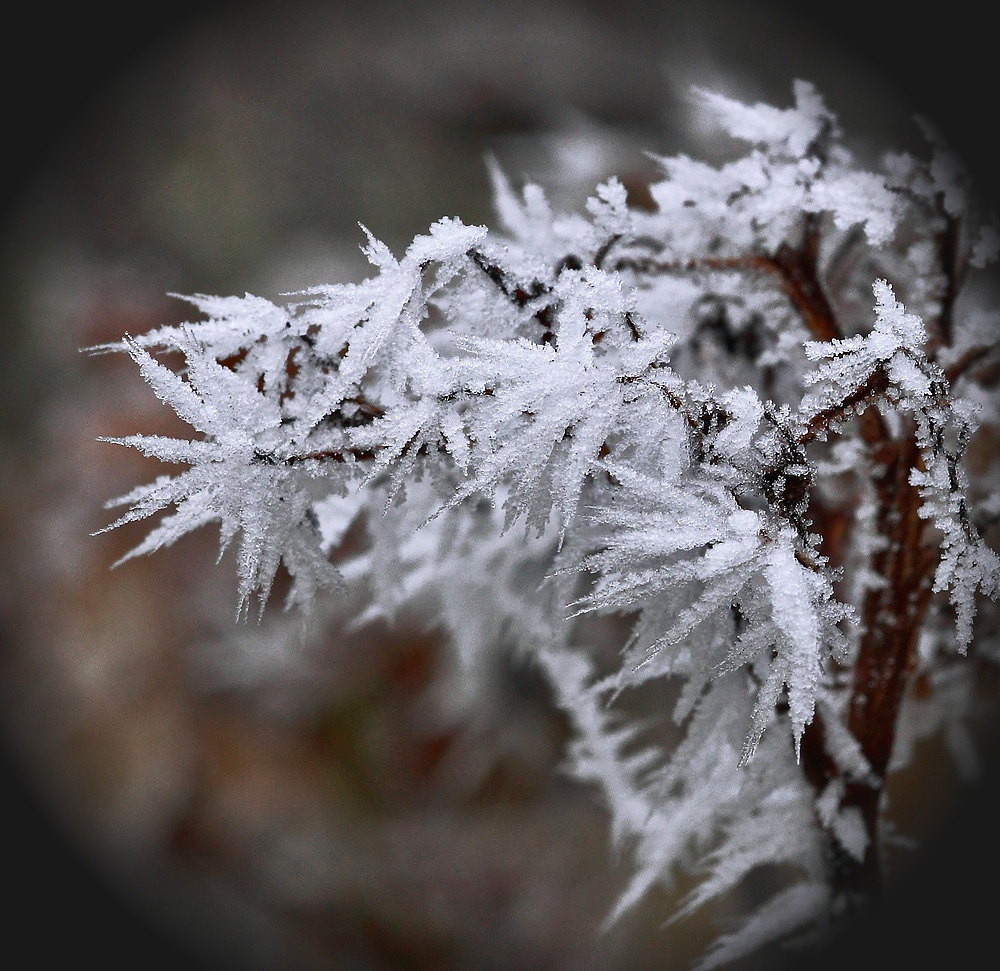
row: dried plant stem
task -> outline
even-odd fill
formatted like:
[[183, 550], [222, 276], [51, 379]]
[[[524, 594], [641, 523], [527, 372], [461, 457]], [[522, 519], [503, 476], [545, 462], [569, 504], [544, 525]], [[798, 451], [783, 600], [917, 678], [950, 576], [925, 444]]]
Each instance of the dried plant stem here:
[[[885, 421], [873, 407], [859, 415], [859, 432], [871, 451], [872, 467], [878, 470], [874, 483], [877, 506], [872, 529], [886, 541], [873, 557], [869, 569], [884, 582], [867, 590], [862, 610], [862, 633], [853, 667], [847, 727], [858, 742], [872, 772], [866, 780], [847, 780], [841, 810], [855, 808], [861, 812], [868, 840], [864, 856], [860, 861], [836, 847], [832, 852], [835, 887], [848, 898], [875, 895], [884, 883], [879, 851], [879, 810], [901, 706], [915, 662], [917, 637], [930, 600], [935, 560], [933, 549], [923, 543], [924, 521], [920, 516], [920, 494], [909, 480], [911, 469], [923, 467], [914, 432], [908, 423], [904, 436], [894, 439]], [[817, 233], [815, 225], [807, 226], [801, 248], [782, 247], [770, 263], [782, 279], [783, 288], [815, 339], [827, 341], [843, 336], [824, 291], [817, 265]], [[803, 738], [801, 751], [806, 775], [819, 793], [842, 772], [825, 751], [823, 722], [818, 711]], [[867, 392], [878, 394], [877, 382], [859, 392], [859, 403]]]

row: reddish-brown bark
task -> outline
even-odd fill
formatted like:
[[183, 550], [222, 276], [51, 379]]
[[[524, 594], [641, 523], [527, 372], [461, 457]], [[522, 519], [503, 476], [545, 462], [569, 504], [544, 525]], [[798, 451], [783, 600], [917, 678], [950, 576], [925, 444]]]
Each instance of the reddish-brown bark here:
[[[868, 446], [872, 467], [877, 470], [874, 486], [877, 505], [873, 527], [884, 544], [874, 555], [869, 569], [885, 582], [867, 591], [862, 609], [862, 632], [852, 672], [847, 725], [872, 769], [868, 781], [847, 780], [841, 807], [859, 809], [869, 838], [864, 858], [859, 862], [836, 847], [832, 852], [837, 888], [848, 895], [876, 893], [882, 883], [879, 855], [879, 808], [903, 699], [914, 666], [917, 638], [930, 599], [934, 564], [933, 549], [924, 544], [924, 520], [919, 516], [920, 494], [910, 482], [910, 470], [921, 467], [921, 456], [911, 427], [900, 437], [893, 437], [885, 421], [872, 406], [858, 416], [859, 432]], [[818, 269], [818, 226], [808, 224], [800, 248], [783, 245], [769, 263], [815, 339], [828, 341], [843, 336], [825, 292]], [[806, 776], [819, 792], [841, 772], [826, 751], [822, 720], [818, 712], [802, 739], [801, 756]], [[837, 536], [824, 534], [825, 552], [837, 563], [848, 526], [837, 510], [821, 510], [817, 516], [836, 528]], [[871, 403], [884, 389], [875, 378], [857, 392], [850, 404]], [[810, 436], [843, 414], [819, 415], [809, 429]]]

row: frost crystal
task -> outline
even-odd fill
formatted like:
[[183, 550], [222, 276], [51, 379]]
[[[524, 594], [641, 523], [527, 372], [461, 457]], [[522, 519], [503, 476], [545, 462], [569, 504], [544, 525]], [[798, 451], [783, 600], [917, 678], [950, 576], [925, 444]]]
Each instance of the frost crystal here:
[[[456, 694], [473, 695], [502, 640], [538, 661], [574, 729], [566, 769], [604, 794], [616, 844], [628, 850], [633, 874], [609, 921], [685, 869], [698, 878], [673, 919], [740, 890], [759, 868], [776, 864], [788, 880], [717, 941], [700, 966], [710, 968], [830, 920], [879, 865], [881, 830], [872, 815], [895, 752], [910, 753], [921, 724], [958, 734], [947, 698], [922, 721], [908, 716], [910, 678], [934, 685], [943, 658], [975, 649], [978, 602], [1000, 593], [1000, 561], [979, 531], [996, 518], [998, 484], [981, 447], [974, 478], [965, 461], [983, 421], [1000, 418], [986, 407], [987, 362], [995, 365], [994, 310], [956, 298], [967, 270], [985, 267], [998, 253], [996, 228], [980, 217], [965, 173], [931, 130], [929, 159], [891, 154], [877, 171], [856, 164], [834, 114], [809, 83], [797, 81], [792, 106], [749, 105], [702, 90], [695, 97], [746, 153], [718, 166], [684, 156], [657, 159], [662, 173], [648, 187], [652, 207], [633, 206], [623, 182], [608, 178], [577, 213], [556, 213], [539, 185], [515, 190], [494, 160], [489, 165], [502, 233], [442, 218], [398, 257], [365, 229], [369, 279], [314, 288], [281, 307], [255, 296], [189, 298], [205, 318], [99, 348], [127, 350], [153, 391], [194, 429], [191, 441], [142, 434], [108, 440], [186, 468], [117, 499], [131, 508], [110, 527], [165, 513], [127, 559], [166, 546], [205, 523], [219, 523], [222, 549], [238, 538], [239, 613], [267, 595], [281, 563], [292, 578], [288, 602], [305, 608], [326, 588], [355, 610], [358, 625], [421, 606], [447, 631], [464, 675]], [[628, 719], [623, 701], [640, 686], [662, 689], [668, 731]], [[600, 616], [628, 628], [622, 644], [594, 645]], [[154, 355], [178, 351], [184, 363], [174, 371]]]

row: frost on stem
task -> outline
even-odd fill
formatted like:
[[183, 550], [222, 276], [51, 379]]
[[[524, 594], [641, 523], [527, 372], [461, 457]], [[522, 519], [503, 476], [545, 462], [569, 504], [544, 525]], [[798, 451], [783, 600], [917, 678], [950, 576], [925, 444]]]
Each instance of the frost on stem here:
[[[167, 511], [131, 556], [152, 552], [208, 522], [219, 522], [223, 549], [239, 536], [240, 613], [256, 593], [264, 602], [280, 562], [293, 578], [288, 602], [306, 609], [323, 589], [337, 597], [364, 590], [362, 617], [391, 614], [409, 601], [435, 604], [463, 664], [498, 648], [501, 629], [536, 657], [576, 730], [567, 767], [605, 794], [616, 843], [629, 847], [635, 871], [612, 917], [685, 868], [701, 878], [674, 918], [736, 889], [758, 868], [781, 863], [789, 881], [705, 956], [705, 968], [798, 932], [815, 931], [860, 890], [877, 886], [882, 789], [892, 749], [912, 752], [910, 733], [965, 716], [945, 703], [934, 719], [903, 719], [912, 678], [932, 685], [956, 653], [995, 650], [972, 632], [978, 596], [997, 597], [1000, 563], [978, 531], [996, 504], [995, 471], [981, 462], [974, 482], [962, 462], [981, 424], [997, 424], [986, 398], [997, 347], [987, 335], [996, 316], [961, 285], [996, 256], [996, 230], [979, 215], [965, 172], [929, 128], [929, 158], [890, 154], [873, 170], [855, 161], [834, 115], [809, 83], [798, 81], [792, 106], [747, 105], [706, 91], [694, 93], [743, 151], [718, 167], [684, 156], [658, 159], [663, 178], [648, 187], [655, 207], [635, 207], [614, 177], [597, 187], [581, 213], [556, 213], [536, 184], [516, 192], [495, 162], [490, 167], [503, 233], [442, 218], [397, 257], [365, 230], [373, 275], [363, 282], [315, 287], [280, 307], [256, 296], [188, 298], [205, 318], [99, 348], [128, 351], [151, 387], [198, 435], [190, 441], [139, 434], [111, 441], [188, 468], [121, 497], [130, 510], [108, 528]], [[668, 751], [617, 708], [623, 694], [654, 680], [675, 687], [672, 719], [684, 740]], [[601, 613], [629, 622], [620, 667], [609, 669], [580, 633]], [[351, 523], [364, 523], [367, 545], [344, 553], [339, 542]], [[174, 371], [153, 354], [179, 351], [184, 364]], [[947, 595], [958, 623], [948, 625], [939, 595]]]

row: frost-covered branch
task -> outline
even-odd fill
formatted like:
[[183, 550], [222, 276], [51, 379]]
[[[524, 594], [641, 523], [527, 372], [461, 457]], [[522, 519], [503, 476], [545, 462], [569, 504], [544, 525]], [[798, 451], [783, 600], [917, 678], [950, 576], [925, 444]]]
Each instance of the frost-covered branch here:
[[[147, 383], [193, 430], [192, 440], [138, 434], [109, 440], [187, 469], [120, 497], [131, 508], [109, 527], [166, 514], [128, 557], [153, 552], [207, 523], [219, 523], [222, 549], [238, 539], [239, 611], [267, 595], [281, 563], [292, 577], [289, 606], [365, 590], [363, 617], [390, 616], [408, 602], [432, 603], [466, 668], [511, 636], [545, 671], [576, 732], [566, 768], [605, 794], [616, 844], [628, 847], [635, 869], [614, 916], [685, 868], [701, 877], [677, 917], [737, 888], [759, 867], [780, 863], [790, 881], [706, 956], [706, 968], [794, 931], [816, 929], [859, 889], [879, 883], [882, 795], [911, 680], [947, 655], [974, 650], [977, 600], [1000, 593], [1000, 561], [976, 528], [979, 507], [998, 493], [989, 468], [972, 480], [965, 461], [982, 421], [981, 364], [995, 354], [988, 310], [965, 302], [963, 283], [996, 257], [996, 232], [980, 214], [961, 168], [931, 131], [929, 159], [890, 154], [873, 170], [858, 165], [833, 114], [810, 84], [796, 81], [793, 106], [746, 105], [708, 92], [695, 93], [742, 152], [717, 167], [685, 156], [657, 159], [663, 177], [648, 187], [654, 206], [634, 206], [617, 178], [605, 181], [579, 213], [557, 213], [536, 184], [516, 192], [496, 163], [490, 164], [501, 231], [442, 218], [398, 257], [366, 231], [369, 279], [312, 288], [281, 307], [255, 296], [189, 298], [204, 318], [99, 348], [128, 351]], [[674, 692], [669, 720], [683, 741], [665, 750], [615, 708], [628, 692], [655, 681]], [[575, 633], [601, 614], [627, 623], [619, 664], [604, 671]], [[364, 525], [365, 544], [336, 553], [350, 523]], [[946, 627], [938, 596], [947, 594], [956, 620]]]

